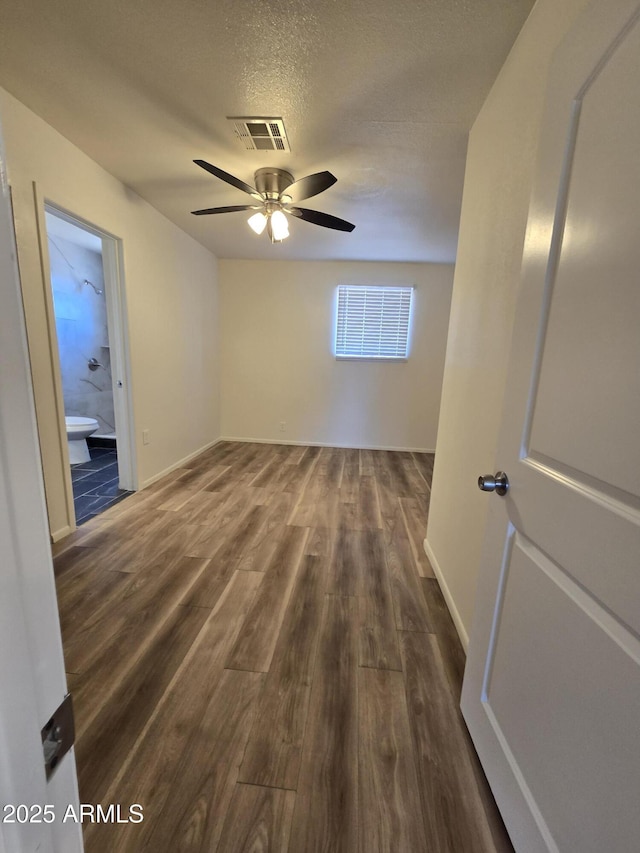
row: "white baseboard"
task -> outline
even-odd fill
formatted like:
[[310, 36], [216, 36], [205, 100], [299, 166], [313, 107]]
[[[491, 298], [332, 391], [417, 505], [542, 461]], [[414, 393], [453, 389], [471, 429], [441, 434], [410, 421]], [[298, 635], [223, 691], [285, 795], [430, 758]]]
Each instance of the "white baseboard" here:
[[445, 579], [442, 570], [434, 553], [426, 537], [422, 545], [436, 576], [444, 598], [453, 620], [463, 647], [466, 654], [469, 644], [469, 637], [461, 618]]
[[68, 525], [54, 532], [50, 532], [50, 538], [52, 543], [56, 543], [73, 532], [77, 528]]
[[182, 466], [225, 439], [219, 438], [205, 445], [183, 458], [174, 463], [160, 472], [145, 480], [140, 488], [143, 489], [157, 481], [172, 471]]
[[300, 446], [312, 446], [336, 448], [351, 449], [376, 450], [403, 451], [421, 453], [435, 453], [435, 450], [422, 448], [373, 445], [360, 445], [356, 448], [352, 445], [341, 443], [333, 443], [313, 441], [302, 441], [282, 439], [270, 439], [250, 437], [224, 436], [218, 440], [221, 441], [255, 443]]

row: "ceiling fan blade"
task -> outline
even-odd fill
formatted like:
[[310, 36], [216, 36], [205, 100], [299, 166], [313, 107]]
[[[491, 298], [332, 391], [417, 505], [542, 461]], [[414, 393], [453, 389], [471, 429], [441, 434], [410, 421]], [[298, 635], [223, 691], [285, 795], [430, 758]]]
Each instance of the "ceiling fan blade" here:
[[316, 195], [324, 191], [336, 183], [337, 178], [328, 171], [323, 171], [305, 177], [291, 184], [283, 191], [282, 196], [290, 198], [292, 202], [298, 202]]
[[286, 208], [286, 211], [297, 217], [314, 224], [340, 231], [350, 232], [355, 229], [355, 225], [337, 217], [319, 211], [295, 207], [293, 208]]
[[258, 209], [258, 206], [250, 205], [240, 205], [236, 206], [230, 206], [211, 208], [192, 211], [192, 215], [203, 215], [225, 213]]
[[229, 184], [253, 196], [258, 199], [262, 198], [255, 187], [250, 186], [238, 178], [216, 167], [201, 159], [193, 160], [193, 162], [216, 177]]

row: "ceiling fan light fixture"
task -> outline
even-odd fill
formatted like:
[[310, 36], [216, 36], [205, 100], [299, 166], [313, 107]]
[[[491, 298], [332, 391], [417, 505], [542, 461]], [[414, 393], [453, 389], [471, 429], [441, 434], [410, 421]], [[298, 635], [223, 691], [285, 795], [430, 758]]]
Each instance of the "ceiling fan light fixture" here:
[[281, 241], [289, 236], [289, 232], [287, 219], [284, 213], [280, 210], [275, 210], [271, 215], [271, 227], [274, 241]]
[[260, 235], [264, 230], [266, 226], [267, 222], [267, 218], [262, 212], [258, 212], [249, 217], [248, 223], [251, 228], [256, 234]]
[[335, 184], [337, 179], [328, 171], [315, 173], [295, 181], [290, 173], [285, 170], [274, 167], [259, 168], [255, 173], [255, 187], [203, 160], [197, 159], [194, 163], [217, 178], [249, 195], [259, 203], [208, 208], [192, 211], [192, 215], [204, 215], [228, 213], [240, 211], [259, 210], [248, 219], [249, 225], [256, 234], [261, 234], [265, 229], [271, 242], [281, 242], [289, 236], [289, 232], [287, 214], [322, 227], [345, 232], [352, 232], [356, 226], [351, 223], [332, 215], [301, 207], [289, 207], [291, 202], [296, 203], [319, 194]]

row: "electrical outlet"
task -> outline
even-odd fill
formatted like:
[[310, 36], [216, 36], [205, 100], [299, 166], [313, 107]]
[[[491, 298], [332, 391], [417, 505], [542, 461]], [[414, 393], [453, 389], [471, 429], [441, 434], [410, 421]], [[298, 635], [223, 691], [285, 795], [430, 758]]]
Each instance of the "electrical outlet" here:
[[143, 445], [149, 445], [150, 443], [150, 429], [146, 429], [142, 431], [142, 435]]
[[280, 432], [284, 432], [286, 428], [286, 422], [282, 421], [281, 423], [280, 421], [280, 427], [279, 425]]

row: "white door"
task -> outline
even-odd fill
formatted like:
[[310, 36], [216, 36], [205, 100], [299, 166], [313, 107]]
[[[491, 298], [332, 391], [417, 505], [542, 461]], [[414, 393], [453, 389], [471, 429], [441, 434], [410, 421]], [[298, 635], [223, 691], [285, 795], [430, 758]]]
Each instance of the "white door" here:
[[20, 290], [18, 281], [3, 148], [0, 137], [0, 581], [0, 850], [10, 853], [82, 853], [81, 827], [72, 820], [63, 821], [68, 804], [77, 807], [78, 795], [73, 751], [65, 756], [47, 783], [40, 732], [66, 695], [66, 685], [32, 394]]
[[487, 495], [491, 508], [462, 700], [463, 712], [516, 849], [525, 853], [636, 853], [640, 848], [640, 28], [638, 0], [600, 0], [588, 7], [558, 51], [551, 71], [532, 198], [497, 466], [505, 471], [511, 484], [507, 496]]

